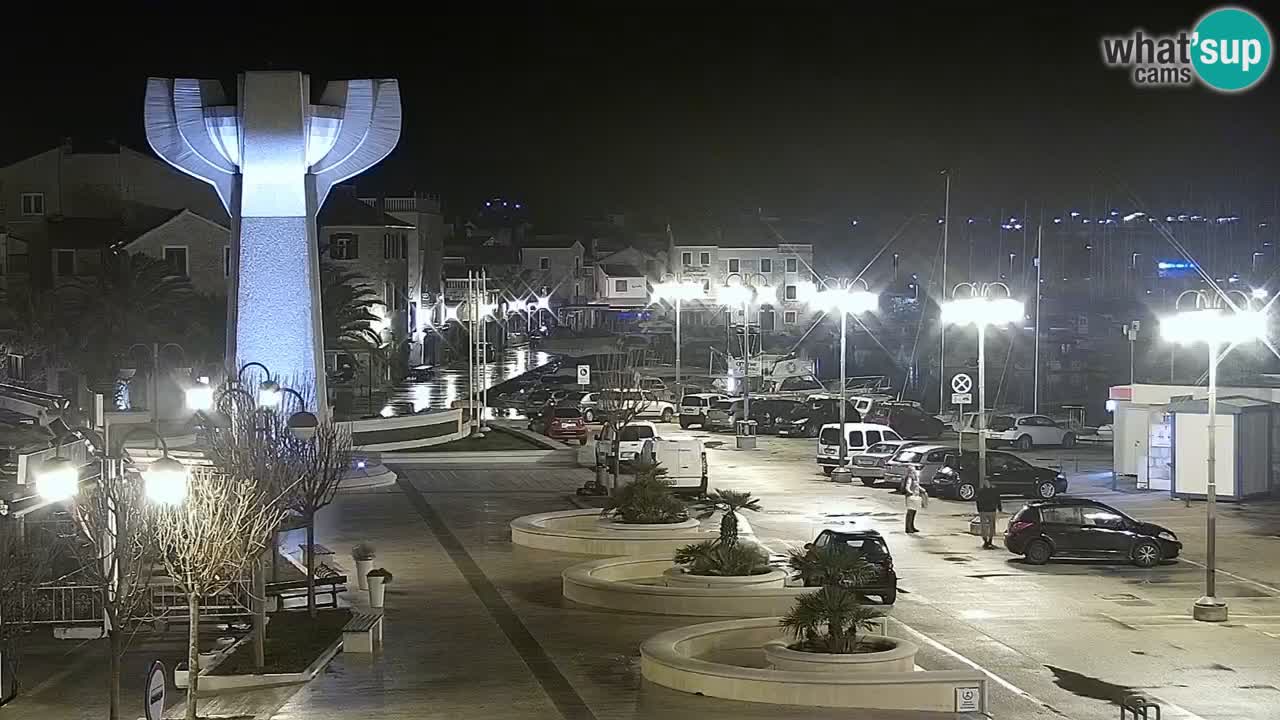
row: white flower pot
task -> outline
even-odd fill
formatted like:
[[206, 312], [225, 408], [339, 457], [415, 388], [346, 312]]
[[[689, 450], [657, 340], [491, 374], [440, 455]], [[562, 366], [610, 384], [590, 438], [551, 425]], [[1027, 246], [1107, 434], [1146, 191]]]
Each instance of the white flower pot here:
[[367, 582], [370, 599], [370, 606], [373, 608], [382, 608], [384, 604], [385, 588], [382, 576], [367, 576]]
[[367, 578], [367, 573], [373, 569], [373, 559], [366, 560], [354, 559], [359, 590], [365, 590], [369, 589]]

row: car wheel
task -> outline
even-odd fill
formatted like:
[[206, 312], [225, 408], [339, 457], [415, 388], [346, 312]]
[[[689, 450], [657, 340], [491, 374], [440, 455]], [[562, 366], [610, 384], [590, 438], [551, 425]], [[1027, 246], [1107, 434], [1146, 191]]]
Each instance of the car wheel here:
[[681, 429], [688, 429], [689, 425], [690, 424], [686, 421], [682, 419], [679, 423]]
[[1159, 547], [1153, 542], [1148, 540], [1146, 541], [1141, 541], [1134, 546], [1131, 556], [1133, 564], [1142, 568], [1150, 568], [1155, 566], [1161, 561], [1161, 553]]
[[832, 475], [834, 468], [835, 467], [827, 466], [822, 468], [823, 474], [828, 476]]
[[876, 479], [869, 477], [861, 477], [860, 479], [862, 483], [866, 486], [870, 487], [876, 485]]
[[1027, 562], [1034, 565], [1043, 565], [1051, 558], [1051, 549], [1048, 543], [1043, 540], [1037, 539], [1031, 541], [1026, 547], [1024, 551], [1024, 556]]
[[1041, 482], [1037, 487], [1037, 497], [1044, 499], [1052, 499], [1057, 493], [1056, 485], [1052, 482]]
[[881, 598], [884, 605], [892, 605], [896, 603], [896, 598], [897, 592], [895, 587], [882, 594]]
[[1063, 438], [1062, 443], [1062, 447], [1068, 449], [1072, 449], [1075, 445], [1076, 439], [1073, 433], [1066, 433]]
[[1017, 449], [1022, 450], [1028, 450], [1032, 449], [1033, 445], [1032, 439], [1030, 435], [1026, 435], [1024, 434], [1017, 439], [1014, 444]]
[[971, 483], [962, 483], [957, 488], [957, 495], [960, 500], [967, 501], [972, 501], [976, 495], [976, 487]]
[[664, 409], [662, 412], [660, 421], [663, 423], [670, 423], [673, 418], [673, 412], [669, 409]]
[[594, 422], [595, 418], [593, 410], [588, 409], [584, 414], [584, 418], [585, 422], [590, 423]]
[[587, 442], [587, 438], [585, 436], [580, 438], [579, 437], [579, 441], [581, 446], [585, 446]]

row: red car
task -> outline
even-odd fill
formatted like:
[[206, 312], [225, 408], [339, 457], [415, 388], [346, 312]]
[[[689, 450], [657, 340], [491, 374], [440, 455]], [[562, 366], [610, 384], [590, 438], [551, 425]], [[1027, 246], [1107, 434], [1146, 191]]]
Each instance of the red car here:
[[529, 429], [538, 431], [551, 438], [564, 441], [576, 439], [581, 445], [586, 445], [588, 429], [580, 409], [576, 407], [556, 407], [547, 409], [541, 416], [530, 421]]

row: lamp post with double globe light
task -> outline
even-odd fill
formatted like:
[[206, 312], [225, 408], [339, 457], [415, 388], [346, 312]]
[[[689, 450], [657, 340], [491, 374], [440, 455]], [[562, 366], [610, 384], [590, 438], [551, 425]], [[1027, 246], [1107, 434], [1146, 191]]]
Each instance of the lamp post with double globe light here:
[[757, 446], [754, 422], [750, 420], [750, 307], [776, 303], [778, 290], [770, 284], [767, 277], [760, 273], [746, 275], [734, 273], [726, 277], [726, 284], [718, 289], [717, 300], [731, 314], [735, 308], [741, 307], [743, 312], [743, 408], [741, 417], [736, 423], [736, 448], [741, 449], [753, 449]]
[[[1241, 291], [1213, 294], [1203, 290], [1187, 290], [1176, 299], [1174, 314], [1160, 320], [1162, 337], [1176, 344], [1207, 344], [1209, 356], [1207, 401], [1206, 478], [1206, 539], [1205, 594], [1193, 604], [1193, 619], [1208, 622], [1222, 622], [1228, 619], [1228, 606], [1225, 600], [1216, 596], [1216, 432], [1217, 372], [1219, 360], [1237, 344], [1266, 337], [1267, 321], [1265, 311], [1255, 310], [1251, 305], [1255, 298]], [[1190, 297], [1192, 304], [1191, 308], [1181, 309]], [[1232, 302], [1231, 297], [1236, 297], [1240, 302]]]
[[806, 285], [805, 300], [808, 305], [839, 313], [840, 333], [840, 363], [839, 380], [840, 388], [839, 411], [840, 434], [838, 463], [831, 473], [832, 482], [849, 483], [853, 479], [848, 463], [848, 433], [846, 426], [847, 386], [846, 376], [847, 368], [847, 319], [849, 315], [856, 315], [875, 311], [879, 304], [879, 296], [870, 291], [865, 280], [844, 281], [828, 278], [821, 289], [811, 285]]
[[702, 284], [691, 281], [682, 281], [669, 273], [659, 282], [654, 284], [651, 294], [651, 302], [670, 301], [673, 305], [675, 318], [674, 331], [674, 356], [676, 397], [681, 398], [683, 394], [681, 358], [681, 317], [682, 301], [701, 299], [704, 295]]
[[[978, 474], [980, 487], [989, 486], [986, 470], [987, 464], [985, 381], [985, 331], [988, 326], [1004, 326], [1018, 321], [1024, 318], [1024, 307], [1022, 301], [1011, 298], [1008, 286], [999, 282], [986, 283], [959, 283], [953, 288], [951, 300], [942, 304], [941, 317], [943, 325], [973, 325], [977, 328], [978, 398]], [[962, 500], [971, 501], [973, 497], [961, 497]], [[945, 378], [940, 378], [940, 382], [945, 382]]]

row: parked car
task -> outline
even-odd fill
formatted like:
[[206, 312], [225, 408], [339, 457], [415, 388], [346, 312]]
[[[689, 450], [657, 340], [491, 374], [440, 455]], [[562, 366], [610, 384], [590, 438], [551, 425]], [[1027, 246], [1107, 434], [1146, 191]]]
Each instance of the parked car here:
[[1022, 555], [1029, 563], [1039, 565], [1055, 557], [1090, 558], [1122, 558], [1140, 567], [1149, 568], [1179, 555], [1182, 544], [1171, 530], [1155, 524], [1137, 520], [1116, 509], [1091, 499], [1073, 498], [1057, 498], [1050, 500], [1029, 502], [1012, 517], [1004, 535], [1005, 547], [1012, 553]]
[[538, 389], [527, 394], [524, 401], [524, 414], [529, 418], [539, 417], [549, 406], [553, 407], [569, 396], [570, 391], [562, 390]]
[[[864, 451], [869, 447], [887, 440], [901, 440], [900, 436], [888, 426], [870, 423], [852, 422], [844, 425], [848, 457]], [[830, 475], [839, 463], [839, 456], [841, 427], [837, 422], [822, 426], [818, 439], [816, 461], [826, 475]]]
[[998, 447], [1004, 445], [1010, 445], [1021, 450], [1028, 450], [1036, 446], [1057, 445], [1067, 448], [1075, 447], [1075, 434], [1047, 416], [1030, 414], [1007, 414], [993, 416], [987, 430], [987, 447]]
[[697, 425], [705, 428], [707, 413], [714, 403], [724, 399], [724, 395], [716, 393], [691, 393], [683, 396], [680, 401], [678, 414], [681, 428], [686, 428]]
[[959, 451], [952, 446], [923, 443], [918, 445], [902, 449], [885, 463], [885, 479], [888, 485], [901, 492], [905, 492], [907, 480], [913, 475], [919, 477], [922, 485], [927, 489], [938, 471]]
[[[1068, 483], [1065, 477], [1058, 469], [1033, 466], [1017, 456], [1006, 452], [987, 452], [987, 478], [1004, 495], [1017, 495], [1049, 499], [1066, 491]], [[935, 472], [929, 484], [932, 494], [951, 496], [968, 502], [974, 498], [979, 485], [978, 474], [978, 452], [967, 450], [949, 454], [943, 466]]]
[[[806, 544], [805, 548], [809, 553], [835, 546], [839, 552], [849, 552], [857, 555], [877, 569], [876, 577], [864, 577], [859, 584], [860, 591], [867, 595], [878, 596], [882, 604], [891, 605], [896, 602], [898, 577], [894, 568], [892, 556], [886, 542], [877, 530], [839, 531], [827, 529], [820, 532], [813, 542]], [[801, 578], [805, 585], [810, 585], [811, 581], [805, 578]]]
[[853, 456], [850, 467], [853, 475], [861, 480], [864, 485], [871, 486], [885, 478], [885, 464], [901, 450], [924, 444], [920, 441], [908, 440], [889, 440], [870, 446], [864, 451]]
[[945, 423], [916, 406], [896, 403], [877, 403], [871, 412], [863, 418], [868, 421], [889, 425], [903, 437], [931, 439], [940, 437], [946, 428]]
[[[817, 437], [819, 432], [824, 425], [839, 422], [839, 398], [815, 397], [806, 400], [801, 404], [794, 407], [786, 421], [779, 422], [777, 435], [787, 437], [801, 437], [812, 438]], [[846, 423], [862, 422], [862, 415], [858, 410], [854, 401], [851, 399], [846, 402]]]
[[[628, 463], [634, 461], [639, 454], [645, 441], [659, 438], [656, 426], [652, 422], [634, 421], [622, 428], [619, 434], [618, 459], [622, 463]], [[597, 452], [603, 454], [608, 464], [613, 465], [613, 429], [607, 426], [598, 439]]]
[[705, 495], [708, 488], [708, 466], [706, 452], [701, 439], [689, 439], [669, 440], [655, 437], [653, 441], [654, 459], [667, 471], [663, 478], [670, 484], [673, 493], [679, 495]]
[[753, 395], [750, 405], [750, 418], [756, 422], [756, 434], [777, 434], [780, 424], [787, 421], [795, 409], [802, 404], [795, 399], [771, 397], [757, 398]]
[[706, 430], [717, 431], [730, 431], [734, 429], [736, 420], [743, 414], [743, 399], [721, 399], [711, 406], [707, 413], [703, 426]]
[[581, 411], [576, 407], [567, 407], [559, 406], [554, 408], [550, 408], [539, 417], [530, 420], [529, 429], [534, 430], [551, 438], [559, 440], [578, 440], [581, 445], [586, 445], [588, 430]]
[[670, 396], [668, 387], [661, 378], [653, 377], [640, 377], [639, 384], [640, 389], [652, 391], [663, 400], [667, 400]]
[[560, 406], [575, 407], [582, 412], [584, 422], [591, 423], [603, 420], [598, 407], [599, 399], [599, 392], [571, 392], [565, 399], [560, 402]]

